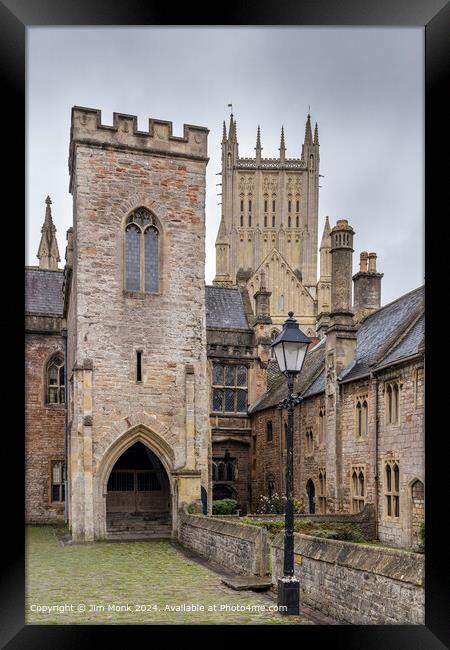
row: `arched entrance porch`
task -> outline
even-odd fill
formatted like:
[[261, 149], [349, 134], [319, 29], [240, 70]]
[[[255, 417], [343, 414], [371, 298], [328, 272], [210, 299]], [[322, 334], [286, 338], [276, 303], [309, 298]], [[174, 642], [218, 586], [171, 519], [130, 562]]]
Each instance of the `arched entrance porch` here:
[[121, 533], [127, 533], [145, 535], [171, 536], [171, 506], [170, 483], [167, 473], [157, 455], [141, 441], [137, 441], [122, 453], [115, 463], [108, 478], [106, 500], [106, 518], [108, 536]]
[[[142, 488], [148, 485], [149, 478], [137, 478], [138, 469], [149, 469], [148, 466], [142, 468], [138, 467], [137, 456], [141, 456], [138, 447], [132, 452], [133, 456], [125, 456], [126, 452], [139, 442], [143, 445], [145, 454], [148, 459], [147, 449], [153, 454], [152, 459], [153, 469], [167, 479], [168, 500], [170, 504], [169, 513], [169, 523], [170, 535], [174, 535], [177, 528], [177, 521], [179, 484], [179, 478], [174, 471], [174, 453], [172, 448], [164, 438], [144, 424], [137, 424], [120, 435], [106, 450], [103, 455], [94, 478], [94, 534], [96, 539], [103, 539], [107, 537], [107, 512], [117, 512], [119, 496], [108, 497], [108, 491], [113, 492], [122, 491], [111, 489], [118, 486], [117, 481], [131, 480], [124, 477], [115, 476], [110, 480], [113, 470], [121, 471], [128, 470], [135, 472], [133, 480], [133, 492], [138, 480]], [[149, 495], [138, 495], [134, 497], [130, 495], [124, 499], [128, 499], [127, 512], [139, 511], [142, 503]], [[122, 463], [131, 462], [133, 457], [136, 461], [133, 466], [124, 467]], [[155, 490], [141, 490], [145, 492], [158, 492]], [[138, 502], [138, 508], [132, 504]]]

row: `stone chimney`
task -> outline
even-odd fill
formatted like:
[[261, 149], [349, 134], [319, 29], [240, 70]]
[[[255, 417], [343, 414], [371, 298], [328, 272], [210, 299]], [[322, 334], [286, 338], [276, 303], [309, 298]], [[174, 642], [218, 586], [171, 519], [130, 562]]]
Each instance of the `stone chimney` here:
[[354, 288], [354, 303], [353, 307], [355, 315], [355, 322], [360, 323], [369, 315], [380, 308], [381, 300], [381, 280], [384, 274], [376, 271], [376, 260], [377, 256], [375, 252], [368, 253], [364, 250], [360, 255], [360, 267], [358, 272], [353, 276]]
[[356, 346], [356, 330], [354, 323], [352, 305], [352, 270], [353, 240], [354, 232], [347, 220], [338, 220], [336, 225], [331, 231], [331, 298], [330, 323], [327, 333], [327, 354], [333, 352], [333, 365], [335, 374], [339, 374], [353, 359]]
[[326, 332], [325, 345], [325, 378], [327, 455], [326, 464], [327, 486], [327, 507], [329, 512], [343, 511], [344, 505], [342, 487], [344, 483], [342, 461], [342, 445], [341, 428], [342, 396], [338, 380], [341, 372], [351, 364], [355, 355], [357, 339], [357, 331], [353, 321], [352, 300], [352, 263], [354, 231], [347, 220], [338, 220], [336, 225], [331, 231], [331, 296], [330, 323]]

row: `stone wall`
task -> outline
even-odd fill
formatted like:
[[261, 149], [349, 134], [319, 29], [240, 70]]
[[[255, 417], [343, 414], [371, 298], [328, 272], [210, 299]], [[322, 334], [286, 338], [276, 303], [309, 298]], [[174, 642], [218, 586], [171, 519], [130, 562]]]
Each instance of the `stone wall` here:
[[[353, 624], [424, 624], [424, 556], [406, 551], [317, 538], [298, 534], [294, 534], [295, 574], [300, 581], [300, 601], [341, 622]], [[278, 534], [272, 544], [272, 558], [273, 584], [276, 589], [278, 579], [283, 573], [283, 534]]]
[[209, 517], [184, 513], [179, 515], [179, 541], [206, 558], [232, 570], [236, 573], [263, 576], [269, 572], [269, 549], [266, 529], [249, 525], [241, 524], [229, 518]]
[[51, 461], [64, 460], [64, 405], [46, 403], [45, 394], [45, 380], [47, 363], [52, 356], [58, 352], [64, 355], [64, 340], [58, 333], [44, 333], [28, 331], [25, 340], [25, 395], [25, 487], [26, 521], [30, 523], [42, 523], [64, 519], [64, 502], [52, 502], [50, 491], [50, 481]]
[[[115, 115], [113, 127], [101, 125], [99, 112], [91, 109], [73, 108], [70, 153], [70, 187], [74, 202], [73, 265], [73, 285], [68, 307], [68, 333], [73, 412], [70, 422], [71, 465], [70, 470], [70, 520], [73, 537], [82, 542], [106, 536], [106, 497], [108, 476], [118, 457], [133, 443], [139, 441], [149, 447], [163, 463], [171, 485], [173, 528], [174, 535], [179, 504], [200, 500], [202, 485], [210, 495], [209, 465], [210, 445], [208, 390], [206, 378], [206, 337], [204, 272], [205, 250], [205, 173], [207, 161], [207, 129], [185, 125], [183, 137], [174, 137], [169, 122], [151, 121], [147, 133], [138, 132], [134, 116]], [[151, 212], [159, 228], [159, 283], [157, 292], [127, 291], [125, 285], [125, 222], [130, 213], [141, 206]], [[137, 351], [141, 354], [141, 380], [136, 375]]]
[[[424, 462], [425, 458], [424, 403], [424, 375], [423, 360], [417, 362], [389, 368], [381, 375], [378, 385], [378, 412], [379, 428], [378, 459], [379, 491], [378, 534], [380, 540], [390, 545], [406, 547], [414, 547], [418, 544], [417, 530], [420, 523], [420, 510], [416, 506], [414, 491], [417, 481], [424, 485], [425, 467]], [[399, 468], [400, 495], [399, 504], [399, 517], [388, 517], [386, 505], [386, 465], [388, 461], [397, 461]], [[389, 425], [386, 421], [386, 400], [385, 391], [386, 383], [397, 381], [400, 387], [398, 423]], [[422, 520], [425, 511], [422, 506]]]

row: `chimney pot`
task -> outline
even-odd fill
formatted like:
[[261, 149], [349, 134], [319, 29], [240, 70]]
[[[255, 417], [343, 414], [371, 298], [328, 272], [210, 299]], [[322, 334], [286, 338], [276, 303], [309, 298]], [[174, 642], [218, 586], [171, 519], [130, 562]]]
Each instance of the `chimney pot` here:
[[360, 272], [364, 273], [367, 272], [368, 268], [368, 252], [364, 251], [360, 253]]
[[376, 263], [377, 255], [375, 252], [371, 252], [368, 256], [368, 269], [369, 273], [375, 273], [376, 271]]

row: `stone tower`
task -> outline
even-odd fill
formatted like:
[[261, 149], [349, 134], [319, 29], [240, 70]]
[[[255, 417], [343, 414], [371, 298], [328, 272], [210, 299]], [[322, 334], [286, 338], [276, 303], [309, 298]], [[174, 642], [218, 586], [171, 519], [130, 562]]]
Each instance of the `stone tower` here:
[[44, 223], [41, 230], [41, 238], [37, 256], [39, 260], [39, 268], [46, 270], [58, 270], [58, 264], [60, 260], [59, 251], [56, 236], [56, 228], [53, 223], [51, 211], [51, 200], [48, 195], [45, 202], [46, 204], [46, 209]]
[[[179, 508], [191, 502], [200, 508], [201, 488], [210, 496], [209, 458], [210, 448], [208, 389], [207, 381], [204, 273], [205, 255], [205, 177], [207, 161], [207, 128], [185, 124], [182, 137], [172, 135], [172, 122], [150, 119], [148, 132], [137, 130], [137, 117], [114, 113], [113, 126], [102, 125], [100, 111], [75, 106], [72, 111], [69, 169], [74, 208], [74, 232], [69, 234], [66, 270], [65, 291], [68, 334], [67, 360], [69, 391], [68, 405], [69, 475], [69, 520], [74, 540], [87, 541], [106, 537], [110, 512], [122, 516], [140, 512], [163, 518], [175, 535]], [[126, 469], [148, 467], [146, 480], [134, 475], [134, 491], [123, 492], [123, 477], [117, 467], [127, 453]]]
[[301, 156], [297, 158], [286, 158], [285, 128], [281, 128], [279, 156], [275, 158], [262, 158], [261, 129], [257, 128], [255, 158], [239, 158], [236, 120], [231, 113], [228, 129], [223, 123], [222, 152], [222, 214], [216, 245], [216, 276], [213, 283], [217, 286], [229, 286], [245, 283], [255, 312], [254, 296], [260, 285], [260, 272], [264, 270], [267, 288], [271, 293], [271, 316], [274, 324], [280, 326], [285, 320], [289, 310], [293, 310], [306, 333], [315, 331], [316, 315], [319, 167], [319, 143], [317, 123], [313, 137], [310, 114], [307, 118]]

